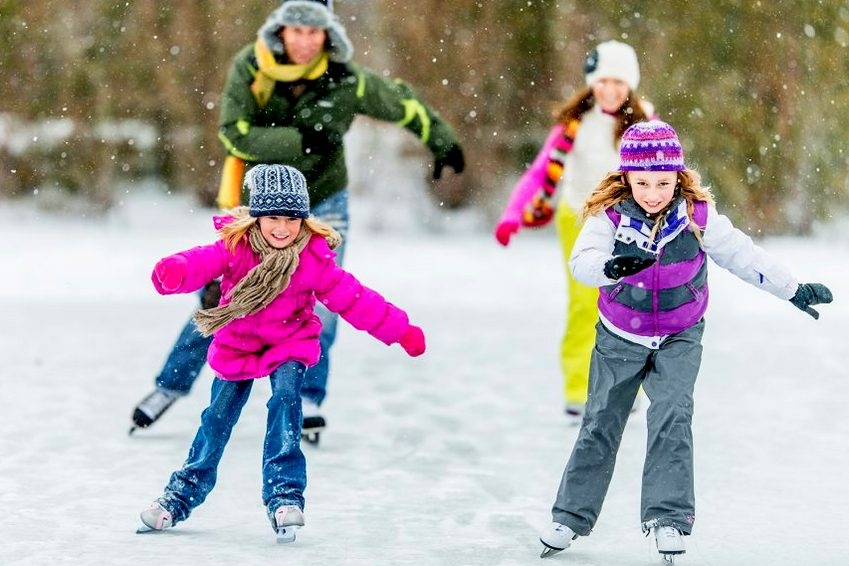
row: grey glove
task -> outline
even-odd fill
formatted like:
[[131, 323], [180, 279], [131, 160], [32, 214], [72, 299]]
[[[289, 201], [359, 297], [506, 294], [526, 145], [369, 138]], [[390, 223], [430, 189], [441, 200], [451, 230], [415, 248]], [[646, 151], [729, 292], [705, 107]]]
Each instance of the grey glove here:
[[804, 284], [799, 284], [798, 288], [794, 296], [789, 300], [793, 305], [807, 313], [815, 319], [819, 319], [819, 313], [810, 306], [827, 303], [831, 303], [833, 299], [831, 291], [824, 285], [816, 283], [806, 283]]

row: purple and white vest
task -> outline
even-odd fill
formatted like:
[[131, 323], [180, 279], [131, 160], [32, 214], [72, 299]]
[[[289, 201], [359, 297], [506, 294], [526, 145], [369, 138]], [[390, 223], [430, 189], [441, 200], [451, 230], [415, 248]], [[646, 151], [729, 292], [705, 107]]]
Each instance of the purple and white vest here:
[[[696, 324], [704, 315], [708, 302], [707, 265], [706, 256], [690, 226], [686, 211], [686, 201], [679, 198], [679, 202], [666, 214], [665, 224], [653, 241], [650, 237], [652, 222], [636, 207], [609, 207], [605, 212], [616, 227], [614, 255], [657, 256], [657, 262], [641, 272], [624, 278], [613, 284], [601, 287], [598, 304], [601, 314], [614, 325], [627, 332], [641, 336], [658, 336], [675, 334]], [[705, 230], [707, 215], [707, 202], [697, 201], [694, 205], [694, 221], [701, 229]], [[628, 216], [627, 209], [634, 216]]]

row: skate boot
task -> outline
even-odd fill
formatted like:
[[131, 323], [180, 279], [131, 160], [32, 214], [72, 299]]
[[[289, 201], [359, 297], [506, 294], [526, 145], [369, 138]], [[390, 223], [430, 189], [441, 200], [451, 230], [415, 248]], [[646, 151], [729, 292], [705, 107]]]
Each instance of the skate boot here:
[[160, 531], [173, 527], [173, 522], [171, 513], [164, 509], [159, 502], [154, 502], [148, 508], [141, 512], [140, 517], [143, 525], [137, 529], [137, 533], [144, 533], [154, 531]]
[[653, 527], [657, 550], [662, 556], [665, 563], [670, 564], [674, 564], [674, 556], [685, 553], [685, 548], [682, 533], [676, 528], [672, 526]]
[[544, 531], [539, 540], [544, 546], [544, 547], [539, 557], [544, 558], [550, 556], [568, 548], [571, 544], [578, 536], [572, 529], [565, 525], [553, 521], [550, 526]]
[[277, 535], [277, 542], [282, 544], [293, 542], [296, 537], [296, 531], [305, 525], [303, 513], [299, 507], [292, 505], [283, 505], [277, 509], [271, 518], [273, 527]]
[[164, 413], [177, 399], [180, 395], [174, 392], [158, 388], [148, 395], [136, 406], [132, 415], [133, 426], [129, 430], [130, 435], [138, 428], [146, 428], [158, 420]]
[[568, 424], [576, 427], [581, 425], [583, 419], [585, 408], [585, 404], [572, 402], [567, 402], [565, 406], [564, 412], [567, 418]]
[[326, 422], [324, 418], [320, 413], [319, 407], [315, 402], [305, 396], [302, 400], [302, 412], [303, 416], [301, 438], [310, 444], [315, 445], [319, 443], [320, 434], [326, 426]]

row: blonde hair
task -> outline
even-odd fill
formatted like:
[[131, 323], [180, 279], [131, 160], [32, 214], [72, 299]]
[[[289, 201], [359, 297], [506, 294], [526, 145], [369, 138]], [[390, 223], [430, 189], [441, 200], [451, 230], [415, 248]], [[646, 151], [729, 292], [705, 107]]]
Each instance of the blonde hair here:
[[[586, 200], [583, 210], [583, 219], [602, 212], [613, 205], [626, 199], [633, 194], [624, 171], [614, 171], [607, 174]], [[710, 204], [716, 204], [709, 187], [702, 186], [700, 176], [696, 171], [687, 169], [677, 172], [676, 195], [680, 194], [687, 203], [687, 213], [692, 229], [701, 244], [701, 229], [693, 219], [694, 203], [698, 201], [704, 201]], [[652, 228], [651, 237], [654, 237], [661, 225], [669, 206], [675, 201], [674, 197], [669, 205], [657, 215], [659, 219]]]
[[[225, 212], [233, 217], [232, 221], [222, 226], [218, 231], [226, 246], [230, 251], [234, 251], [239, 241], [243, 239], [251, 228], [258, 223], [258, 218], [250, 215], [248, 206], [238, 206]], [[336, 248], [341, 242], [341, 235], [328, 224], [311, 216], [303, 220], [303, 226], [310, 232], [324, 237], [332, 249]]]
[[288, 287], [292, 275], [298, 267], [300, 254], [307, 246], [313, 234], [317, 234], [325, 238], [332, 249], [342, 241], [340, 235], [328, 225], [314, 218], [304, 218], [298, 233], [290, 245], [279, 249], [271, 246], [263, 236], [257, 218], [250, 216], [248, 207], [239, 207], [228, 211], [234, 219], [220, 228], [219, 232], [226, 247], [233, 253], [243, 239], [260, 258], [260, 262], [232, 287], [227, 295], [229, 302], [210, 308], [197, 311], [193, 318], [200, 333], [205, 336], [211, 335], [235, 319], [257, 312], [268, 305]]
[[[620, 140], [625, 130], [633, 124], [639, 122], [649, 120], [640, 98], [634, 91], [630, 91], [627, 99], [615, 113], [616, 124], [613, 142], [614, 146]], [[595, 104], [592, 87], [585, 87], [574, 94], [570, 99], [566, 100], [560, 108], [553, 113], [556, 121], [566, 126], [574, 120], [580, 120], [583, 114], [590, 110]]]

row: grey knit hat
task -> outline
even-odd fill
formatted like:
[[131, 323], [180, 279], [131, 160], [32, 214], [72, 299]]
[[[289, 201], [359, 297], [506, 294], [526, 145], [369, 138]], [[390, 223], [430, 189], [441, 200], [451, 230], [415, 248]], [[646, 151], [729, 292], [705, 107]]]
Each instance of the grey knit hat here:
[[330, 45], [330, 59], [335, 62], [344, 63], [351, 59], [353, 52], [353, 47], [347, 36], [345, 29], [334, 13], [332, 0], [284, 0], [278, 9], [270, 14], [257, 33], [275, 55], [281, 55], [285, 54], [285, 47], [278, 35], [281, 28], [287, 26], [306, 26], [322, 28], [326, 31]]
[[298, 218], [308, 218], [310, 211], [310, 205], [306, 179], [300, 171], [287, 165], [269, 164], [258, 164], [248, 171], [245, 176], [244, 185], [249, 191], [250, 195], [249, 202], [250, 215], [254, 217], [269, 216], [280, 216]]

